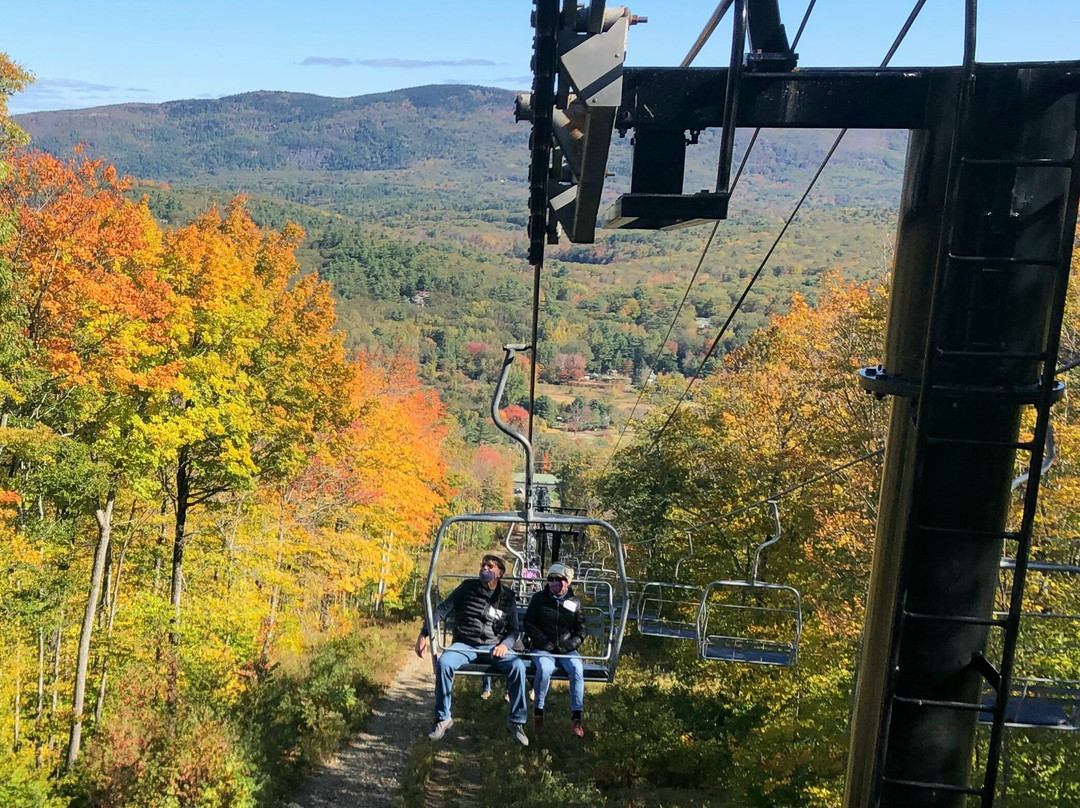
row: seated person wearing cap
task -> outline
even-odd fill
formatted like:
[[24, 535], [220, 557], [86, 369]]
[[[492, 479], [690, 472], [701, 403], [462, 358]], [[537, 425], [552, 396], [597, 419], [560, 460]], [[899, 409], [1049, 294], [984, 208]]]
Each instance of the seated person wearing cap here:
[[534, 712], [534, 728], [538, 733], [544, 730], [543, 712], [547, 694], [556, 664], [568, 674], [572, 715], [572, 733], [578, 737], [583, 737], [584, 666], [577, 650], [586, 637], [586, 627], [581, 601], [570, 586], [574, 572], [568, 565], [554, 563], [549, 567], [546, 587], [532, 596], [524, 618], [524, 630], [535, 667], [534, 684], [535, 699]]

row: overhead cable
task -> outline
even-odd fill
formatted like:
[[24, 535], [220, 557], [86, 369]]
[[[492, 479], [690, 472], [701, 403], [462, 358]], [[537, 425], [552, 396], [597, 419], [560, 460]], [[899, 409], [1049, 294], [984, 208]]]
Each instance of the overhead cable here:
[[[784, 224], [776, 238], [749, 281], [702, 360], [683, 392], [675, 404], [670, 415], [655, 435], [645, 454], [651, 452], [657, 445], [664, 432], [673, 421], [678, 410], [689, 394], [690, 390], [715, 352], [732, 321], [741, 308], [751, 290], [777, 247], [819, 179], [849, 129], [844, 128], [840, 131], [815, 174]], [[918, 0], [880, 65], [883, 68], [887, 66], [925, 4], [926, 0]]]
[[[880, 456], [884, 454], [884, 448], [879, 448], [838, 466], [749, 504], [704, 521], [691, 523], [687, 520], [682, 520], [691, 525], [690, 529], [694, 530], [718, 523], [767, 504], [771, 501], [777, 501], [807, 486], [838, 474], [858, 464]], [[633, 546], [641, 546], [661, 540], [657, 538], [641, 542], [636, 542]]]
[[[630, 424], [634, 422], [634, 417], [646, 390], [647, 380], [651, 378], [688, 297], [693, 287], [718, 230], [720, 222], [718, 219], [714, 224], [695, 269], [664, 337], [660, 342], [656, 353], [648, 366], [649, 370], [645, 377], [646, 383], [642, 384], [629, 416], [625, 419], [614, 446], [601, 473], [605, 471], [617, 451]], [[682, 68], [689, 67], [734, 0], [722, 0], [692, 48], [681, 64]], [[756, 143], [761, 131], [760, 127], [755, 130], [743, 155], [730, 189], [733, 194]], [[792, 46], [793, 51], [804, 30], [816, 1], [810, 0]]]

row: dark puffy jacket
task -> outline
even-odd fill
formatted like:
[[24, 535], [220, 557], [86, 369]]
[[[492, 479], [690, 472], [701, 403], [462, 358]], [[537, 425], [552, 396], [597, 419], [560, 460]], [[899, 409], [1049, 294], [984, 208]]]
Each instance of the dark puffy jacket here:
[[[477, 579], [463, 581], [435, 610], [435, 623], [442, 622], [453, 610], [454, 616], [453, 642], [461, 642], [472, 646], [493, 645], [508, 639], [507, 645], [512, 647], [520, 632], [515, 595], [500, 583], [494, 590], [490, 590]], [[426, 636], [429, 629], [425, 626], [421, 633]]]
[[581, 600], [575, 595], [571, 586], [563, 598], [556, 599], [546, 587], [532, 596], [524, 618], [524, 629], [528, 646], [533, 649], [563, 654], [576, 650], [583, 642], [587, 633]]

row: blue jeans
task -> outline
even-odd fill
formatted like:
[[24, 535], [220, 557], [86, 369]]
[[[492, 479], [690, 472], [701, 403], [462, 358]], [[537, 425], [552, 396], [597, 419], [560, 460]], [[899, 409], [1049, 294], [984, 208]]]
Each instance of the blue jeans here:
[[525, 686], [525, 666], [523, 660], [510, 649], [502, 658], [489, 657], [493, 646], [470, 646], [463, 643], [453, 643], [443, 651], [436, 663], [435, 690], [435, 721], [442, 721], [451, 717], [451, 694], [455, 671], [463, 665], [474, 661], [482, 656], [498, 673], [507, 676], [507, 691], [510, 696], [510, 708], [509, 719], [511, 723], [524, 724], [527, 717]]
[[571, 706], [572, 711], [583, 711], [584, 691], [584, 666], [577, 651], [566, 657], [553, 657], [550, 653], [542, 651], [532, 651], [532, 658], [535, 666], [534, 689], [536, 699], [535, 704], [536, 709], [543, 709], [556, 663], [568, 674]]

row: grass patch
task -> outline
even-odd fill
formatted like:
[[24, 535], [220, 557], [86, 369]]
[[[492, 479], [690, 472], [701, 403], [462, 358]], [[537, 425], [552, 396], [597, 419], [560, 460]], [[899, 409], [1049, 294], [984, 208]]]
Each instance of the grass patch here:
[[580, 808], [732, 808], [721, 778], [731, 764], [723, 708], [716, 704], [701, 704], [675, 682], [659, 683], [630, 661], [617, 686], [589, 685], [586, 693], [585, 740], [571, 736], [569, 698], [566, 683], [554, 682], [545, 706], [546, 730], [540, 737], [533, 732], [531, 711], [527, 727], [531, 745], [525, 749], [512, 742], [505, 729], [508, 710], [501, 681], [496, 681], [491, 700], [479, 699], [479, 677], [460, 676], [454, 687], [454, 725], [442, 742], [432, 746], [426, 739], [415, 745], [411, 756], [418, 761], [418, 770], [410, 771], [399, 808], [418, 808], [425, 803], [450, 808], [501, 808], [505, 806]]

